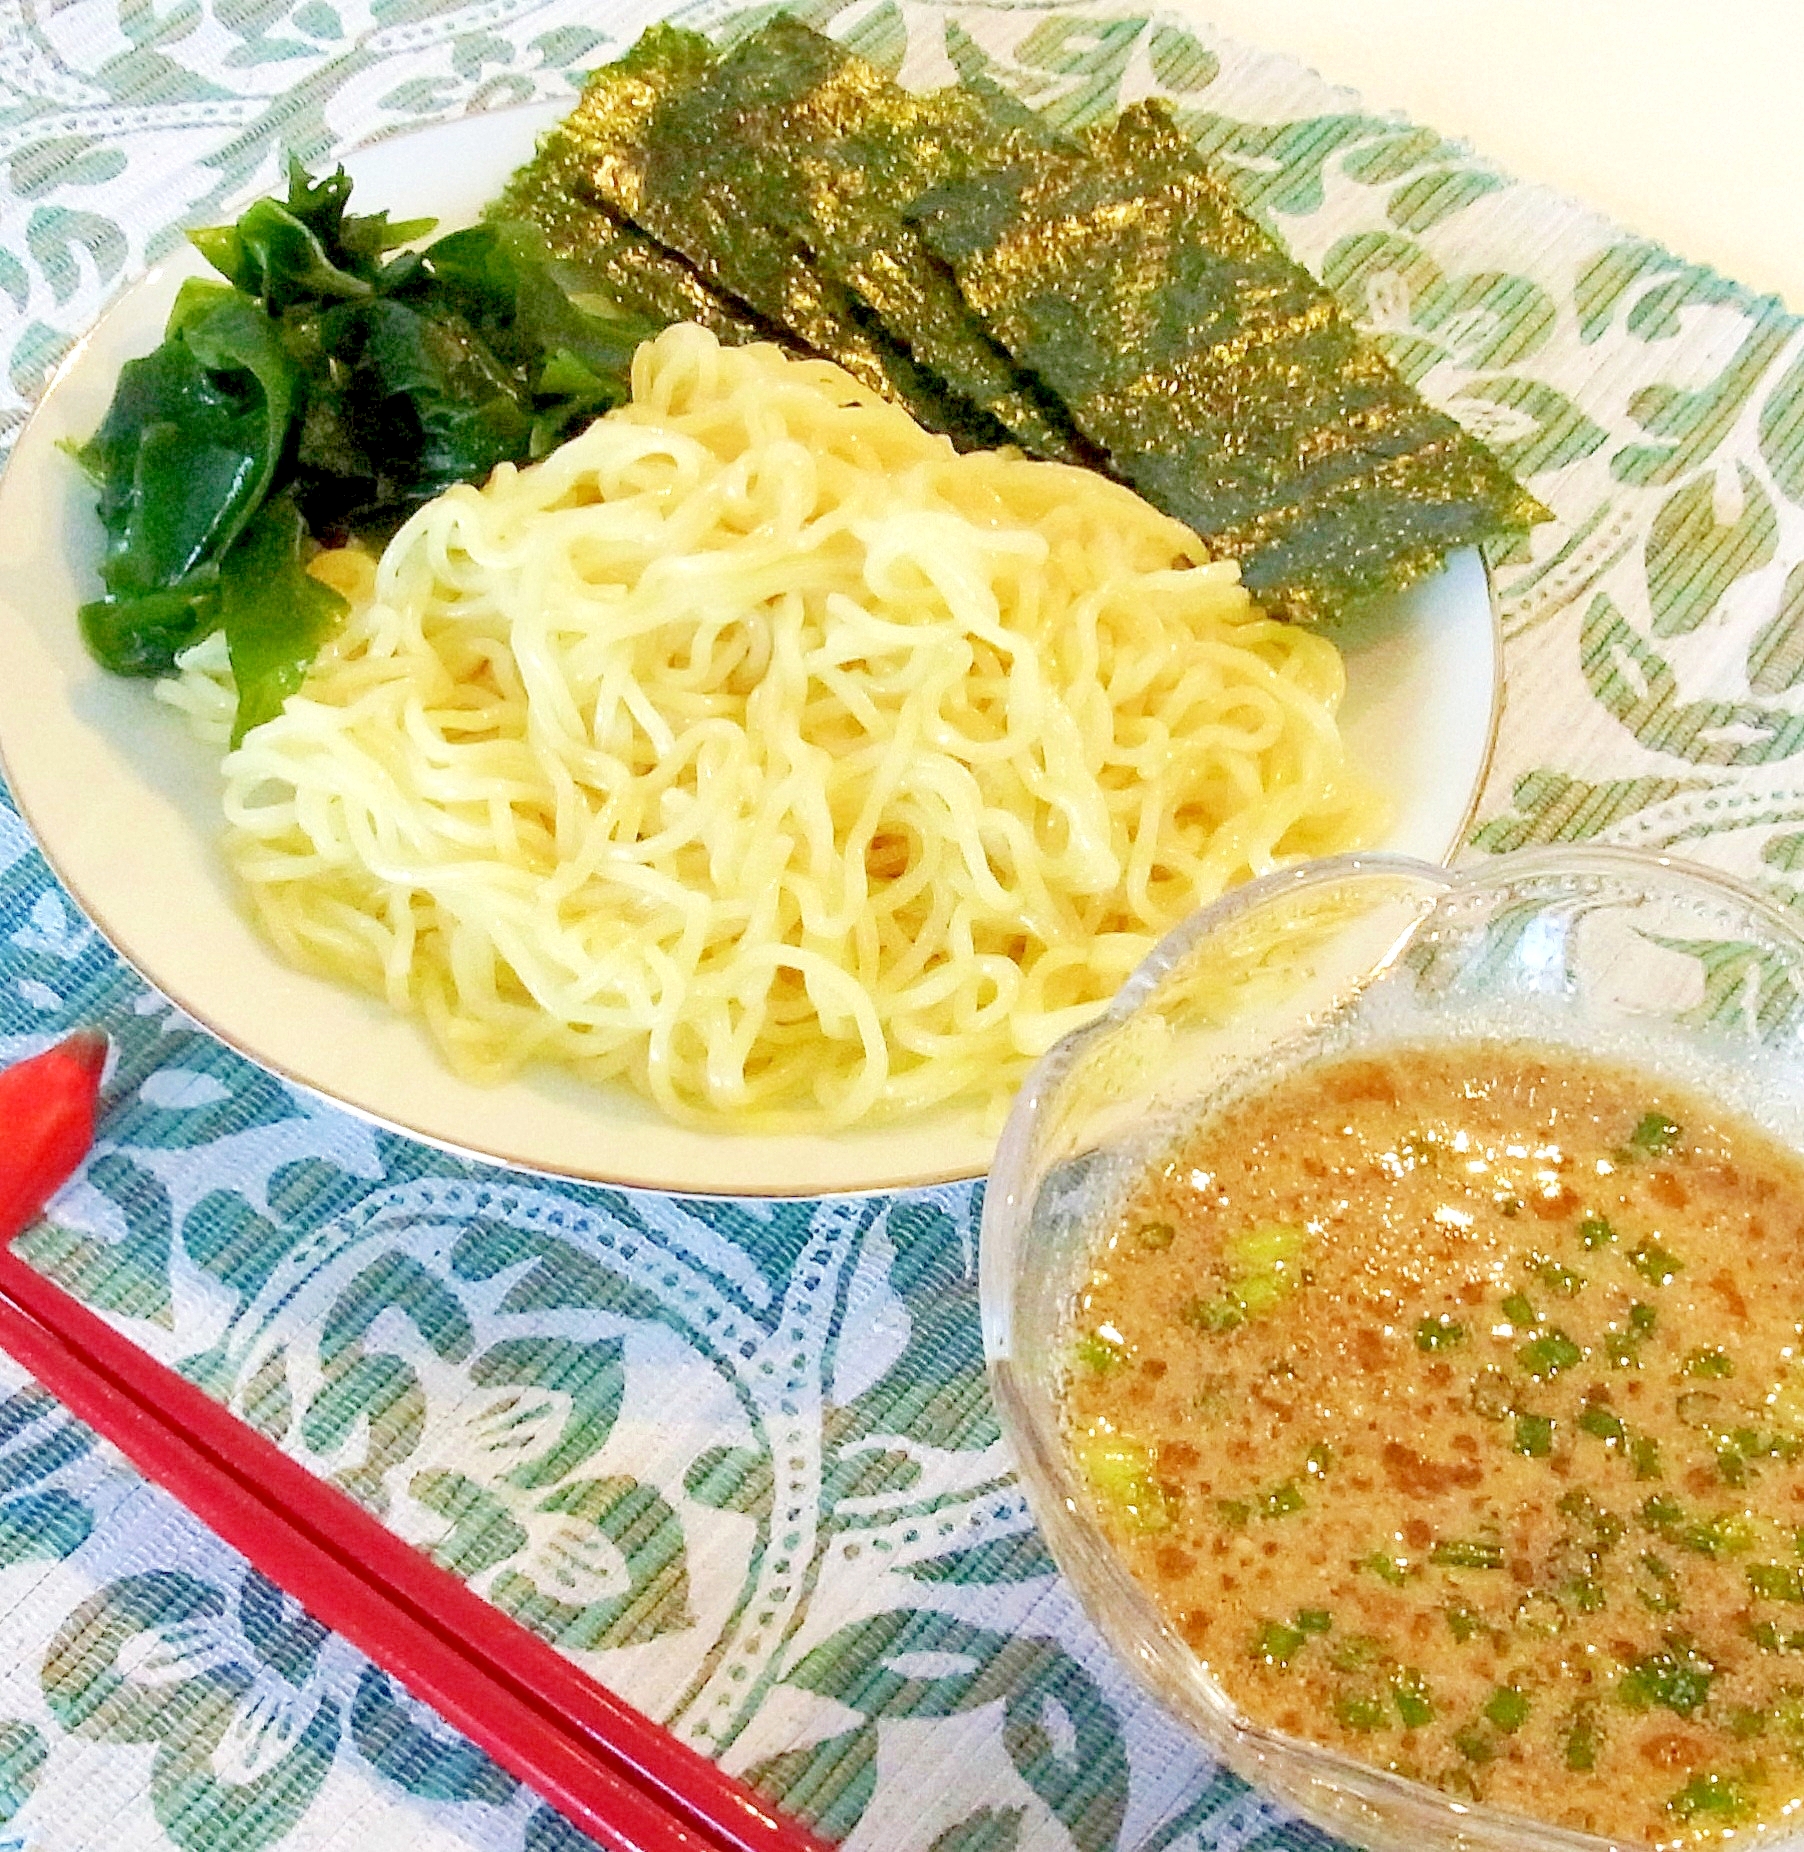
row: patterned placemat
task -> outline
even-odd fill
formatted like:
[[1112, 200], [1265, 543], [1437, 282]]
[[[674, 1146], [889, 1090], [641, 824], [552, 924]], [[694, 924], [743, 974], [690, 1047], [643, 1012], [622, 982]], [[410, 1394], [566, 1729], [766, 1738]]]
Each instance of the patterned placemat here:
[[[101, 1146], [31, 1245], [37, 1261], [635, 1700], [834, 1836], [871, 1852], [1299, 1848], [1313, 1838], [1214, 1766], [1113, 1667], [1054, 1574], [1014, 1483], [983, 1382], [973, 1274], [978, 1194], [970, 1185], [879, 1199], [728, 1205], [540, 1184], [458, 1163], [299, 1097], [214, 1043], [122, 967], [61, 892], [0, 797], [0, 1061], [31, 1053], [76, 1023], [104, 1024], [120, 1051]], [[1490, 439], [1559, 516], [1498, 568], [1509, 702], [1472, 850], [1590, 837], [1667, 848], [1726, 866], [1791, 901], [1804, 859], [1804, 369], [1796, 321], [1764, 301], [1274, 57], [1218, 39], [1192, 18], [1060, 5], [962, 6], [826, 0], [802, 10], [914, 82], [982, 71], [1076, 124], [1148, 90], [1163, 91], [1295, 250], [1339, 291], [1423, 391]], [[577, 1837], [10, 1373], [0, 1374], [0, 1848], [457, 1846], [575, 1852]], [[0, 6], [0, 428], [9, 441], [53, 367], [117, 288], [199, 217], [276, 178], [279, 146], [315, 161], [373, 135], [569, 90], [577, 73], [635, 34], [649, 6], [298, 0], [5, 0]], [[1706, 1006], [1794, 1007], [1746, 947], [1696, 946]], [[714, 5], [690, 15], [731, 31], [764, 15]]]

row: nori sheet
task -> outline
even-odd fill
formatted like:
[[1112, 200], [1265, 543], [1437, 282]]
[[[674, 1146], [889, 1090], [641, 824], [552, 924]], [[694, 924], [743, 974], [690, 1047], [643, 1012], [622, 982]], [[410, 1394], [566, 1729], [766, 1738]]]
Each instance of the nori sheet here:
[[799, 241], [762, 207], [759, 178], [734, 157], [729, 123], [723, 119], [715, 54], [708, 41], [695, 33], [660, 25], [649, 29], [623, 58], [592, 73], [576, 107], [543, 146], [584, 197], [611, 210], [687, 260], [707, 282], [873, 388], [902, 403], [924, 424], [970, 445], [1007, 441], [1001, 427], [915, 362], [851, 293], [821, 273]]
[[904, 90], [846, 47], [790, 18], [778, 17], [733, 48], [708, 80], [672, 99], [659, 116], [652, 154], [669, 162], [667, 185], [693, 161], [706, 161], [711, 185], [737, 207], [788, 230], [824, 274], [869, 306], [887, 331], [950, 389], [993, 415], [1029, 454], [1069, 461], [1101, 461], [1075, 430], [1061, 402], [1015, 362], [963, 300], [954, 277], [904, 217], [904, 209], [931, 185], [981, 164], [997, 164], [1049, 137], [1024, 111], [1011, 119], [975, 92], [954, 88], [923, 97]]
[[690, 321], [707, 327], [728, 345], [763, 340], [787, 341], [789, 337], [712, 287], [690, 264], [621, 217], [582, 195], [558, 148], [547, 147], [515, 175], [484, 215], [493, 220], [523, 219], [539, 229], [555, 261], [568, 269], [567, 284], [604, 295], [621, 309], [667, 323]]
[[1091, 133], [1080, 150], [1044, 149], [1007, 166], [941, 183], [910, 209], [931, 246], [953, 267], [965, 297], [1007, 348], [1063, 398], [1078, 428], [1106, 450], [1117, 472], [1160, 508], [1193, 527], [1218, 553], [1239, 559], [1244, 582], [1265, 605], [1297, 619], [1317, 620], [1434, 571], [1447, 551], [1525, 527], [1546, 513], [1458, 423], [1422, 402], [1316, 282], [1237, 205], [1160, 104], [1146, 103]]

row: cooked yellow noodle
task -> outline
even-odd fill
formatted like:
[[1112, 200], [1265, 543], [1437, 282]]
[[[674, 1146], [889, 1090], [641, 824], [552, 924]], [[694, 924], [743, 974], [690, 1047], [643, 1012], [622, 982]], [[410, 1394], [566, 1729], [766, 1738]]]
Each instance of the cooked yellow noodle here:
[[[633, 400], [542, 461], [445, 494], [407, 521], [363, 591], [354, 559], [321, 559], [355, 599], [352, 617], [284, 711], [226, 759], [229, 854], [283, 955], [369, 987], [425, 1018], [458, 1070], [494, 1081], [541, 1057], [630, 1082], [682, 1122], [825, 1130], [950, 1099], [1005, 1096], [1032, 1057], [1099, 1007], [1164, 929], [1240, 877], [1372, 838], [1380, 807], [1347, 768], [1335, 723], [1343, 666], [1327, 640], [1265, 619], [1188, 531], [1095, 474], [1000, 453], [961, 455], [834, 369], [682, 326], [644, 345], [634, 361]], [[184, 679], [218, 682], [222, 663], [202, 657]]]

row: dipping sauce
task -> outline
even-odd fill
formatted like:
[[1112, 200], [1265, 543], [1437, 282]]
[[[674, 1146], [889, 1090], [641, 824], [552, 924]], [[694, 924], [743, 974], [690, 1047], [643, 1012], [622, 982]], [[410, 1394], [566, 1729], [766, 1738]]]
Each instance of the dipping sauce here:
[[1471, 1043], [1322, 1062], [1202, 1124], [1134, 1193], [1077, 1297], [1065, 1410], [1068, 1434], [1109, 1537], [1237, 1705], [1255, 1721], [1471, 1799], [1582, 1830], [1666, 1845], [1776, 1820], [1804, 1806], [1804, 1164], [1757, 1129], [1634, 1072], [1550, 1048]]

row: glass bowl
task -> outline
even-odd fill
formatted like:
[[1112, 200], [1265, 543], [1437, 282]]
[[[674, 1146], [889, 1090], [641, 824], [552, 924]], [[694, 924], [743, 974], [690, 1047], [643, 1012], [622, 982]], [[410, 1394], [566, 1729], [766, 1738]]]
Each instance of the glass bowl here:
[[1252, 1723], [1239, 1712], [1115, 1554], [1091, 1511], [1060, 1426], [1059, 1393], [1068, 1361], [1069, 1306], [1097, 1239], [1128, 1188], [1186, 1127], [1233, 1099], [1318, 1056], [1475, 1038], [1563, 1046], [1616, 1060], [1713, 1097], [1795, 1149], [1804, 1150], [1804, 938], [1777, 907], [1726, 877], [1667, 859], [1595, 847], [1505, 855], [1460, 873], [1379, 854], [1330, 859], [1255, 881], [1183, 923], [1146, 958], [1101, 1019], [1063, 1039], [1032, 1071], [1009, 1116], [984, 1198], [981, 1253], [982, 1322], [993, 1391], [1032, 1506], [1053, 1553], [1097, 1627], [1123, 1661], [1234, 1770], [1316, 1823], [1377, 1851], [1602, 1847], [1615, 1842], [1476, 1804]]

